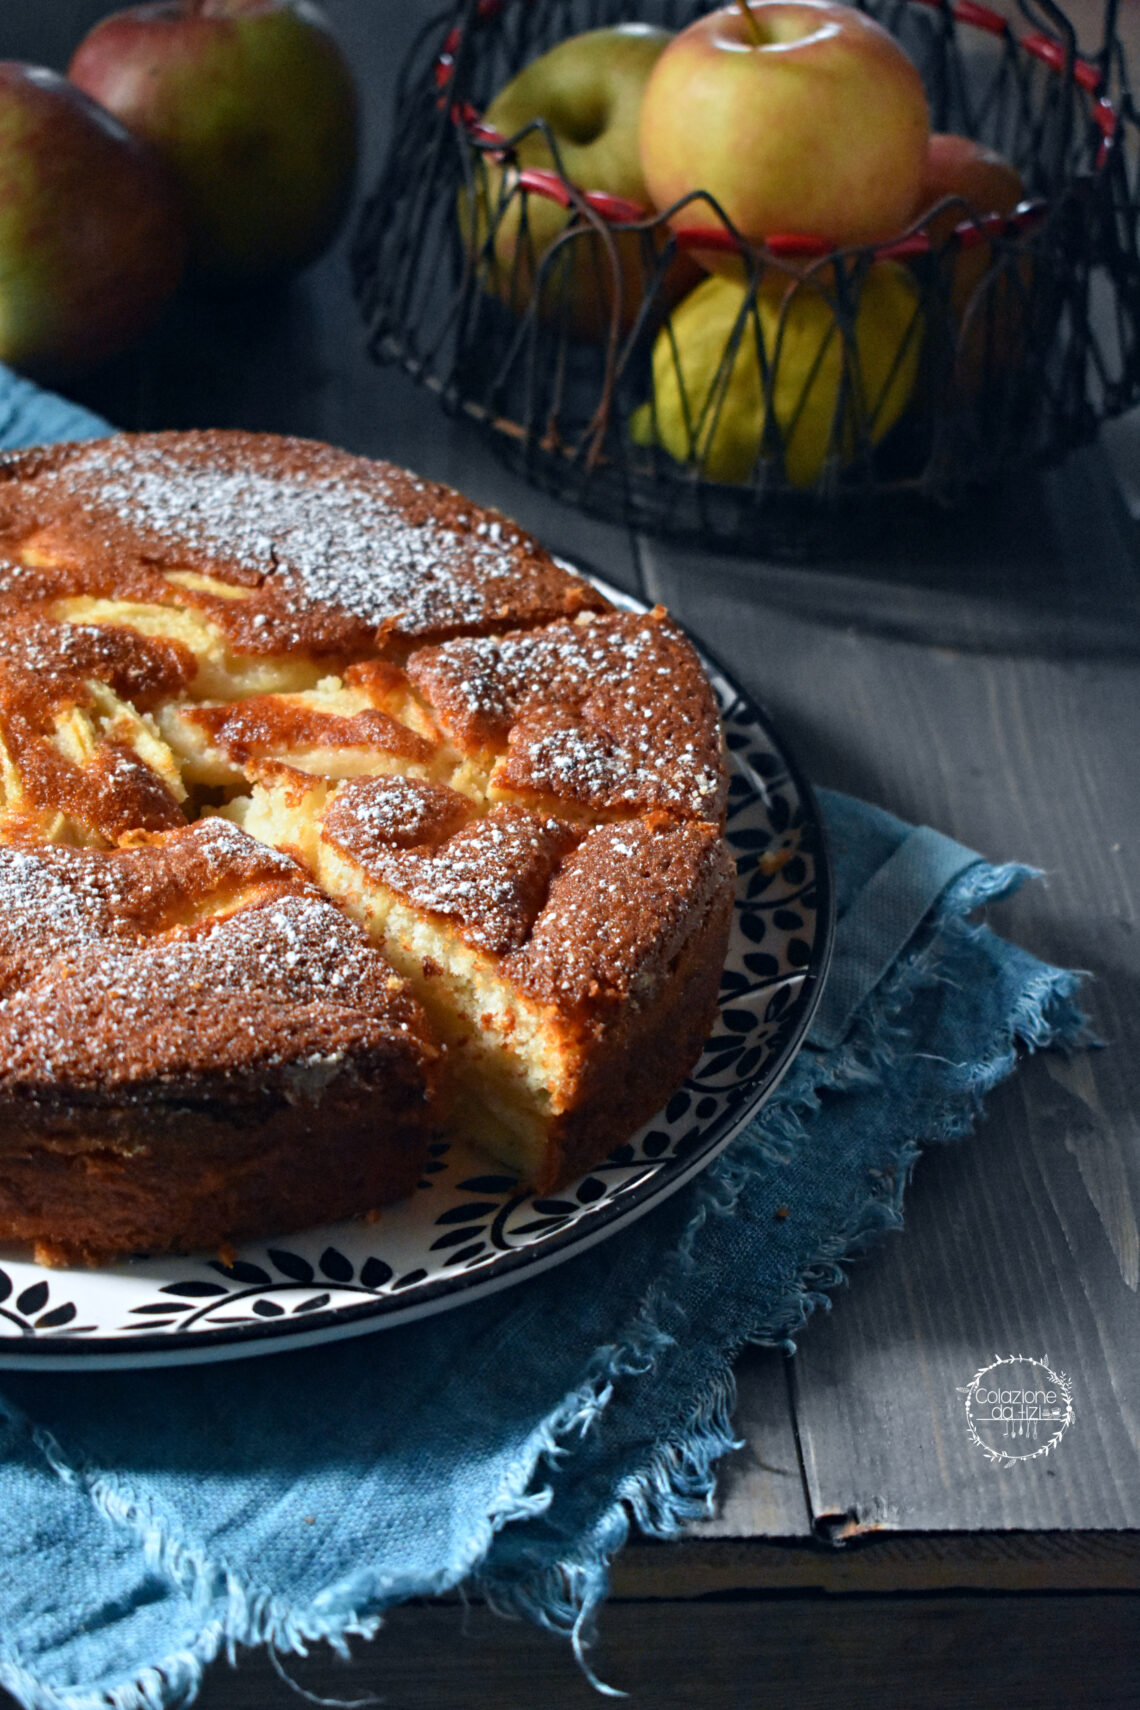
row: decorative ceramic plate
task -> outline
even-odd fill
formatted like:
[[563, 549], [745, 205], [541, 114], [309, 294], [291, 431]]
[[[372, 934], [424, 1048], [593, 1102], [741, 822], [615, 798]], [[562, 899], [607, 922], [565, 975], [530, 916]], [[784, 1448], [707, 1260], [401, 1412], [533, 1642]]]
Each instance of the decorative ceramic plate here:
[[[595, 1169], [553, 1197], [535, 1197], [486, 1156], [456, 1140], [437, 1142], [415, 1193], [373, 1222], [353, 1221], [243, 1245], [229, 1264], [212, 1255], [131, 1259], [97, 1271], [47, 1269], [0, 1248], [0, 1366], [45, 1369], [104, 1368], [226, 1359], [305, 1346], [409, 1321], [520, 1281], [608, 1237], [689, 1181], [738, 1134], [784, 1075], [808, 1028], [831, 951], [833, 900], [822, 828], [810, 790], [769, 721], [728, 677], [704, 657], [722, 714], [731, 765], [726, 837], [738, 864], [736, 912], [715, 1028], [692, 1075], [659, 1115]], [[613, 603], [637, 610], [645, 608], [601, 583]]]

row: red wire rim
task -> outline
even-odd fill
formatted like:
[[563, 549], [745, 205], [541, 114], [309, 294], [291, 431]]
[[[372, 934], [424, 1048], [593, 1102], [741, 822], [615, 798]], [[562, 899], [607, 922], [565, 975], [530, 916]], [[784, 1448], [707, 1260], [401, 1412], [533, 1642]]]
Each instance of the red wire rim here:
[[[518, 183], [528, 192], [559, 203], [563, 208], [583, 204], [607, 224], [630, 226], [657, 219], [658, 211], [604, 191], [579, 191], [554, 171], [526, 167], [518, 173]], [[997, 235], [1013, 235], [1033, 224], [1048, 205], [1044, 201], [1022, 202], [1012, 214], [968, 218], [957, 224], [954, 234], [961, 248], [974, 247]], [[1095, 170], [1102, 170], [1117, 132], [1117, 114], [1108, 97], [1097, 94], [1103, 80], [1100, 70], [1089, 61], [1077, 56], [1072, 61], [1072, 81], [1093, 97], [1092, 117], [1101, 135]], [[763, 246], [772, 256], [817, 258], [835, 253], [834, 246], [817, 238], [791, 233], [769, 235]], [[998, 36], [1006, 34], [1009, 21], [977, 0], [954, 0], [948, 8], [956, 22]], [[690, 228], [675, 234], [676, 247], [685, 250], [713, 250], [740, 253], [742, 247], [730, 230], [719, 228]], [[487, 125], [470, 103], [456, 103], [451, 108], [452, 121], [463, 126], [472, 140], [489, 152], [506, 147], [507, 139]], [[1067, 56], [1062, 44], [1040, 32], [1030, 31], [1016, 39], [1020, 48], [1061, 75], [1065, 73]], [[904, 259], [929, 252], [934, 245], [926, 231], [916, 231], [873, 248], [875, 259]], [[463, 31], [454, 25], [445, 39], [434, 68], [435, 86], [444, 91], [451, 80]], [[489, 21], [502, 12], [509, 0], [479, 0], [474, 13], [477, 22]], [[914, 0], [933, 9], [944, 10], [944, 0]]]

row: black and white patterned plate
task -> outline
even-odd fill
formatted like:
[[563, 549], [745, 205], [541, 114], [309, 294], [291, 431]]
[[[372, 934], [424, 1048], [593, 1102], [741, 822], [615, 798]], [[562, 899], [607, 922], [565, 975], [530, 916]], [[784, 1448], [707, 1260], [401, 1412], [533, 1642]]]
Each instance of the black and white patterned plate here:
[[[736, 911], [715, 1029], [692, 1075], [659, 1115], [595, 1169], [554, 1197], [536, 1197], [486, 1157], [458, 1141], [436, 1143], [416, 1193], [372, 1222], [349, 1222], [244, 1245], [230, 1264], [210, 1255], [132, 1259], [98, 1271], [47, 1270], [12, 1251], [0, 1250], [0, 1367], [90, 1369], [217, 1360], [291, 1349], [409, 1321], [504, 1287], [577, 1254], [656, 1205], [710, 1162], [748, 1122], [788, 1068], [806, 1032], [826, 971], [832, 940], [832, 891], [822, 828], [811, 792], [765, 714], [706, 656], [705, 661], [720, 706], [731, 763], [726, 835], [738, 868]], [[602, 583], [616, 605], [645, 609]]]

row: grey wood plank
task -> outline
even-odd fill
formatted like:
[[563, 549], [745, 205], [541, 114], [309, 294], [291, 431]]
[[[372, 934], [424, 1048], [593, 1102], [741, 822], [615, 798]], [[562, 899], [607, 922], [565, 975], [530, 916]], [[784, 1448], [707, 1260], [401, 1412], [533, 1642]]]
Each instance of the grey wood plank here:
[[[1140, 1195], [1135, 1112], [1139, 1104], [1136, 916], [1140, 833], [1134, 754], [1140, 675], [1134, 665], [932, 649], [743, 600], [736, 576], [711, 576], [697, 583], [685, 555], [653, 545], [642, 547], [651, 590], [679, 610], [772, 706], [813, 775], [952, 833], [995, 858], [1021, 858], [1047, 868], [1048, 884], [1030, 886], [996, 916], [999, 927], [1049, 959], [1090, 967], [1097, 976], [1089, 1001], [1109, 1048], [1066, 1067], [1036, 1063], [996, 1101], [977, 1141], [928, 1159], [911, 1193], [908, 1237], [858, 1266], [858, 1284], [829, 1321], [811, 1326], [795, 1365], [796, 1410], [814, 1515], [831, 1523], [912, 1527], [1135, 1525], [1140, 1514], [1140, 1363], [1137, 1359], [1136, 1210]], [[1037, 1349], [1076, 1377], [1079, 1418], [1049, 1466], [997, 1480], [966, 1435], [957, 1389], [993, 1354]], [[920, 588], [904, 595], [920, 607]]]
[[961, 1591], [1028, 1592], [1140, 1591], [1140, 1533], [1133, 1531], [1085, 1532], [890, 1533], [882, 1530], [871, 1533], [853, 1531], [834, 1543], [699, 1537], [692, 1534], [677, 1544], [643, 1542], [630, 1545], [613, 1565], [612, 1594], [616, 1600], [655, 1598], [689, 1599], [717, 1594], [817, 1591], [853, 1595]]
[[[773, 1710], [912, 1710], [918, 1689], [928, 1710], [1006, 1710], [1010, 1701], [1032, 1701], [1036, 1710], [1133, 1710], [1140, 1647], [1135, 1597], [1094, 1595], [1085, 1597], [808, 1598], [612, 1604], [602, 1613], [600, 1641], [590, 1660], [602, 1679], [656, 1710], [751, 1710], [759, 1703]], [[482, 1608], [408, 1606], [392, 1611], [381, 1634], [345, 1664], [318, 1647], [309, 1659], [285, 1659], [288, 1675], [323, 1700], [358, 1702], [371, 1691], [392, 1710], [530, 1710], [535, 1703], [555, 1703], [563, 1710], [592, 1710], [600, 1701], [573, 1661], [568, 1644], [525, 1623], [507, 1622]], [[215, 1664], [197, 1701], [203, 1710], [288, 1710], [298, 1699], [263, 1658], [243, 1656], [236, 1670]]]
[[774, 1350], [747, 1349], [736, 1364], [737, 1401], [732, 1425], [742, 1445], [723, 1459], [717, 1470], [717, 1511], [714, 1518], [692, 1525], [691, 1537], [704, 1542], [726, 1537], [801, 1538], [811, 1532], [811, 1515], [806, 1496], [789, 1404], [785, 1355]]
[[[681, 589], [695, 612], [706, 598], [724, 597], [859, 633], [990, 652], [1096, 658], [1140, 655], [1140, 524], [1130, 516], [1112, 464], [1097, 448], [1084, 450], [1048, 476], [1028, 476], [989, 494], [977, 495], [966, 510], [946, 512], [933, 506], [903, 519], [886, 511], [874, 551], [863, 548], [841, 559], [824, 556], [796, 563], [686, 551], [648, 537], [643, 544], [646, 573], [662, 575], [671, 590]], [[680, 576], [664, 566], [684, 560]]]
[[[1129, 1682], [1140, 1663], [1136, 1552], [1110, 1565], [1111, 1539], [1100, 1543], [1101, 1559], [1079, 1540], [1067, 1539], [1069, 1558], [1085, 1557], [1084, 1595], [1023, 1595], [1048, 1589], [1053, 1564], [1031, 1540], [1003, 1541], [945, 1540], [939, 1555], [928, 1540], [898, 1539], [839, 1552], [735, 1545], [735, 1559], [709, 1560], [709, 1545], [633, 1546], [621, 1559], [615, 1598], [600, 1614], [600, 1640], [590, 1659], [601, 1677], [657, 1710], [697, 1704], [834, 1709], [838, 1703], [911, 1710], [920, 1690], [924, 1704], [1005, 1708], [1013, 1689], [1045, 1710], [1092, 1705], [1130, 1706]], [[315, 1643], [308, 1658], [283, 1658], [288, 1677], [322, 1700], [343, 1703], [381, 1701], [396, 1710], [529, 1706], [544, 1699], [568, 1710], [597, 1704], [565, 1641], [456, 1598], [393, 1609], [374, 1642], [354, 1642], [352, 1661], [343, 1662]], [[288, 1710], [298, 1698], [260, 1652], [240, 1652], [236, 1669], [219, 1660], [208, 1671], [198, 1703], [206, 1710]], [[930, 1697], [929, 1656], [934, 1649], [949, 1673]], [[917, 1558], [933, 1596], [894, 1595], [911, 1587]], [[15, 1703], [0, 1690], [0, 1706]], [[667, 1570], [655, 1575], [651, 1558]]]
[[[1038, 1183], [1031, 1129], [1019, 1088], [997, 1098], [992, 1119], [979, 1139], [923, 1160], [910, 1195], [908, 1235], [887, 1253], [861, 1262], [854, 1285], [830, 1319], [811, 1327], [795, 1363], [793, 1394], [816, 1526], [841, 1539], [881, 1528], [1134, 1527], [1140, 1514], [1140, 1481], [1133, 1429], [1135, 1371], [1127, 1334], [1107, 1346], [1098, 1314], [1111, 1287], [1100, 1275], [1076, 1277], [1066, 1264], [1067, 1246]], [[1046, 1358], [1073, 1380], [1075, 1418], [1053, 1455], [998, 1472], [969, 1440], [961, 1393], [974, 1372], [1001, 1354]], [[1128, 1295], [1128, 1314], [1134, 1326], [1134, 1300]]]

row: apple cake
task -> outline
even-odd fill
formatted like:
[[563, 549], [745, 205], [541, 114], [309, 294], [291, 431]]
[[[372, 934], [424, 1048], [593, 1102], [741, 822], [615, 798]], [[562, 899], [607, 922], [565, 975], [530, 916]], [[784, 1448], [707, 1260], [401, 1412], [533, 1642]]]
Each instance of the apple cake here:
[[95, 1263], [128, 1252], [212, 1247], [377, 1209], [414, 1187], [433, 1131], [464, 1132], [544, 1193], [601, 1159], [662, 1105], [697, 1058], [712, 1020], [732, 909], [732, 868], [722, 836], [726, 783], [714, 697], [695, 652], [665, 613], [620, 612], [502, 517], [397, 469], [297, 439], [213, 432], [139, 435], [34, 450], [0, 459], [0, 1238], [33, 1243], [42, 1261]]

